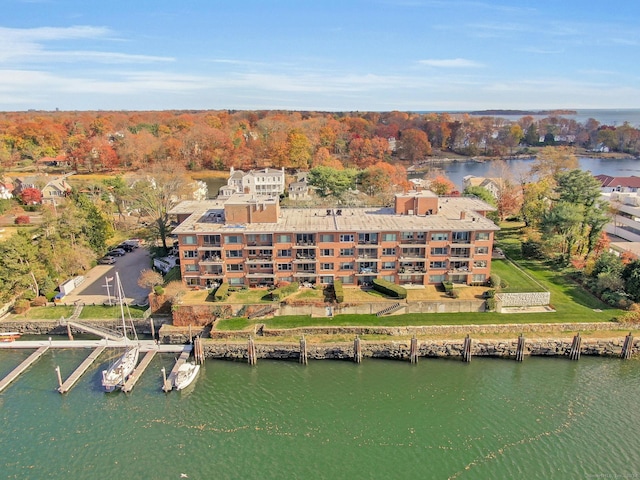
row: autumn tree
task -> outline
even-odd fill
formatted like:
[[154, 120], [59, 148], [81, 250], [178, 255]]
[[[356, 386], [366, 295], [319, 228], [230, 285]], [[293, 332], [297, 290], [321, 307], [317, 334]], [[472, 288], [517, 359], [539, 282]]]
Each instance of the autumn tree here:
[[442, 175], [438, 175], [429, 180], [429, 189], [438, 195], [449, 195], [453, 193], [456, 189], [455, 184], [451, 180], [446, 177]]
[[530, 170], [530, 174], [540, 179], [547, 177], [553, 178], [559, 173], [579, 168], [579, 162], [574, 150], [569, 147], [545, 147], [539, 151], [533, 164]]
[[19, 196], [21, 201], [26, 205], [31, 205], [40, 204], [42, 200], [42, 194], [40, 190], [36, 188], [26, 188], [21, 192]]
[[309, 171], [308, 180], [309, 185], [315, 186], [319, 194], [323, 196], [327, 196], [332, 195], [336, 197], [342, 196], [346, 191], [355, 186], [357, 171], [353, 169], [335, 170], [329, 167], [320, 166], [314, 168]]
[[424, 131], [416, 129], [410, 129], [403, 131], [398, 143], [398, 148], [401, 157], [413, 163], [423, 159], [432, 153], [432, 148], [426, 133]]

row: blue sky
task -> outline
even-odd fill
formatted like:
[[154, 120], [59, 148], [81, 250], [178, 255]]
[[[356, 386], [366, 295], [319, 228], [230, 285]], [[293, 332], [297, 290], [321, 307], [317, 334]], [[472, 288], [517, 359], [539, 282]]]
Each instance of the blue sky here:
[[86, 0], [4, 0], [0, 22], [0, 110], [50, 109], [77, 110], [247, 109], [421, 111], [492, 109], [601, 108], [640, 108], [640, 1], [616, 0], [593, 2], [571, 0], [505, 1], [414, 0], [246, 0], [242, 2], [210, 0], [114, 0], [109, 2]]

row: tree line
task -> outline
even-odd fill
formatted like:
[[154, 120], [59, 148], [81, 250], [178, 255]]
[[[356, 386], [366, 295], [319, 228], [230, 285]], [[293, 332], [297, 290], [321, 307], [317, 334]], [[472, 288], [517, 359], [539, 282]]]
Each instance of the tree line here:
[[629, 125], [609, 126], [590, 119], [583, 124], [560, 116], [550, 116], [540, 119], [527, 115], [513, 122], [500, 117], [445, 113], [377, 112], [347, 112], [341, 113], [286, 111], [189, 111], [113, 112], [0, 112], [0, 165], [5, 169], [56, 157], [76, 171], [94, 171], [135, 170], [159, 164], [174, 163], [191, 170], [212, 169], [280, 167], [306, 169], [318, 166], [356, 168], [363, 169], [383, 161], [398, 160], [414, 163], [434, 155], [452, 153], [470, 156], [501, 156], [527, 152], [526, 148], [568, 143], [590, 149], [603, 148], [635, 155], [640, 154], [640, 130]]

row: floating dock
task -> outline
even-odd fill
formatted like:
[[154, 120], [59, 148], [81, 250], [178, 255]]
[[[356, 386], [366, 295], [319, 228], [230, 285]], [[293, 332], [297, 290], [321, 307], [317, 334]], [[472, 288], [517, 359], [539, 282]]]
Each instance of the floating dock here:
[[[14, 380], [22, 373], [45, 353], [49, 348], [48, 346], [41, 346], [33, 353], [19, 365], [4, 378], [0, 382], [0, 392], [2, 391]], [[21, 342], [11, 342], [12, 344]]]
[[[172, 370], [166, 380], [163, 386], [163, 391], [167, 392], [173, 390], [174, 380], [177, 374], [179, 368], [186, 362], [190, 355], [191, 351], [191, 345], [187, 345], [176, 362]], [[190, 349], [186, 350], [187, 346]]]
[[95, 349], [80, 365], [58, 389], [61, 394], [67, 393], [98, 357], [105, 349], [107, 347], [101, 346]]
[[127, 393], [131, 392], [135, 384], [156, 354], [156, 351], [153, 350], [146, 352], [146, 353], [142, 360], [130, 375], [121, 389], [123, 392]]

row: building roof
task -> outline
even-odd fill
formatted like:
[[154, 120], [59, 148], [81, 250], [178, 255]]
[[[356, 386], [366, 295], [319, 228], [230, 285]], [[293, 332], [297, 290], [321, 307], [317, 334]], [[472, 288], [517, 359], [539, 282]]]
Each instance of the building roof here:
[[[358, 232], [403, 231], [500, 230], [491, 220], [489, 220], [476, 212], [494, 210], [489, 205], [474, 197], [440, 197], [438, 213], [433, 215], [397, 215], [391, 207], [350, 208], [280, 208], [278, 223], [259, 223], [225, 224], [220, 221], [220, 214], [224, 212], [224, 201], [187, 202], [192, 205], [181, 205], [171, 210], [171, 214], [194, 212], [184, 222], [174, 229], [173, 233], [179, 234], [194, 233], [232, 233], [325, 232]], [[461, 219], [461, 212], [465, 212], [465, 218]]]
[[601, 174], [594, 177], [601, 182], [601, 187], [617, 187], [636, 188], [640, 188], [640, 177], [636, 176], [624, 177], [614, 177], [606, 175]]

